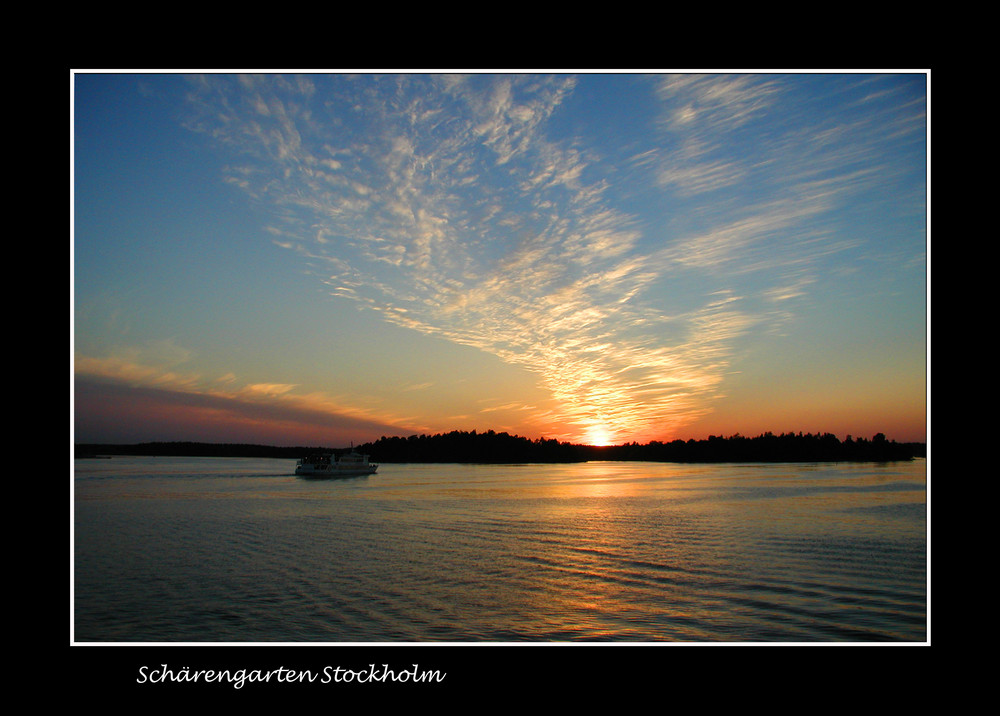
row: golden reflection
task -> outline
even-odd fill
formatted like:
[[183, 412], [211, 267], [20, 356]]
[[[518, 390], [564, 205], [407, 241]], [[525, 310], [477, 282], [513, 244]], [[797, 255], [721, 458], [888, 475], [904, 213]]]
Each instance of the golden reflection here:
[[518, 573], [532, 602], [538, 630], [551, 639], [599, 641], [636, 639], [641, 641], [710, 639], [711, 635], [703, 628], [713, 617], [712, 609], [701, 602], [699, 584], [711, 556], [683, 520], [676, 523], [669, 510], [653, 518], [641, 498], [656, 490], [676, 488], [670, 466], [637, 468], [623, 464], [591, 462], [555, 471], [547, 497], [556, 498], [539, 503], [534, 518], [547, 538], [514, 555], [514, 562], [530, 567]]
[[647, 472], [638, 472], [626, 463], [600, 462], [589, 462], [573, 465], [571, 469], [553, 471], [544, 482], [544, 496], [559, 499], [586, 498], [614, 498], [635, 497], [645, 494], [661, 485], [659, 480]]

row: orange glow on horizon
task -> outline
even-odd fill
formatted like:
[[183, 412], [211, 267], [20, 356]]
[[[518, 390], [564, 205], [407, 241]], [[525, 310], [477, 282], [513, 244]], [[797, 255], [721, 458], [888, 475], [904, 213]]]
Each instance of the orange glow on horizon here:
[[609, 432], [602, 426], [591, 426], [586, 432], [586, 443], [591, 445], [600, 447], [612, 445], [613, 441]]

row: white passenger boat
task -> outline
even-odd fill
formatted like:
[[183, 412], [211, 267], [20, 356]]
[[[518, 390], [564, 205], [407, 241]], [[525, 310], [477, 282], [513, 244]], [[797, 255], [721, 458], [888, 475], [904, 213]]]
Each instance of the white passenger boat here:
[[311, 478], [331, 478], [346, 477], [375, 474], [379, 465], [369, 462], [369, 456], [356, 453], [352, 447], [352, 451], [337, 458], [331, 453], [318, 454], [297, 460], [295, 474], [299, 476]]

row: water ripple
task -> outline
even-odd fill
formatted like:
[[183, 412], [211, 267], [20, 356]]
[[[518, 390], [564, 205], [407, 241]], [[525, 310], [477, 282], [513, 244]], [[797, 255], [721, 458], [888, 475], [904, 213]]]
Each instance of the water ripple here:
[[[256, 466], [246, 472], [215, 462], [208, 471], [189, 461], [175, 476], [131, 467], [127, 474], [101, 473], [77, 483], [75, 510], [75, 624], [80, 641], [650, 641], [922, 641], [926, 632], [926, 580], [925, 509], [913, 509], [912, 489], [827, 490], [818, 502], [815, 472], [798, 477], [785, 465], [773, 473], [720, 466], [683, 472], [672, 466], [632, 466], [625, 495], [571, 492], [589, 487], [567, 467], [509, 466], [477, 470], [396, 466], [373, 479], [309, 485]], [[832, 468], [822, 471], [826, 482], [877, 479], [854, 467], [841, 474]], [[920, 484], [920, 475], [896, 475], [899, 484]]]

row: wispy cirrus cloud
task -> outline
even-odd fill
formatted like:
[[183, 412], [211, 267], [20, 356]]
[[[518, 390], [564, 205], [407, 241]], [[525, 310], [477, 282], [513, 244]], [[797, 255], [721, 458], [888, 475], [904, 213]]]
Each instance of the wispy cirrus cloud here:
[[[853, 157], [824, 149], [823, 126], [808, 140], [780, 125], [744, 156], [727, 151], [729, 141], [782, 101], [782, 86], [771, 77], [687, 75], [653, 78], [648, 90], [664, 109], [646, 147], [638, 147], [631, 169], [648, 173], [655, 188], [692, 200], [739, 188], [747, 200], [685, 205], [693, 217], [707, 217], [700, 226], [669, 232], [608, 198], [614, 171], [584, 139], [552, 134], [549, 123], [574, 94], [578, 79], [566, 76], [502, 75], [315, 76], [212, 76], [193, 79], [191, 127], [210, 134], [234, 153], [227, 179], [273, 208], [275, 243], [305, 256], [332, 295], [356, 302], [391, 323], [476, 348], [533, 371], [555, 400], [553, 418], [568, 439], [596, 438], [599, 432], [615, 439], [648, 439], [704, 415], [719, 392], [739, 337], [772, 316], [751, 308], [734, 276], [771, 271], [773, 276], [758, 299], [802, 296], [812, 283], [815, 257], [831, 250], [813, 221], [831, 209], [839, 194], [869, 180], [863, 169], [845, 175]], [[779, 162], [791, 180], [758, 194], [751, 190], [761, 168]], [[681, 301], [668, 298], [671, 281], [687, 289]], [[690, 291], [695, 275], [711, 277]], [[807, 158], [788, 150], [812, 147]]]

